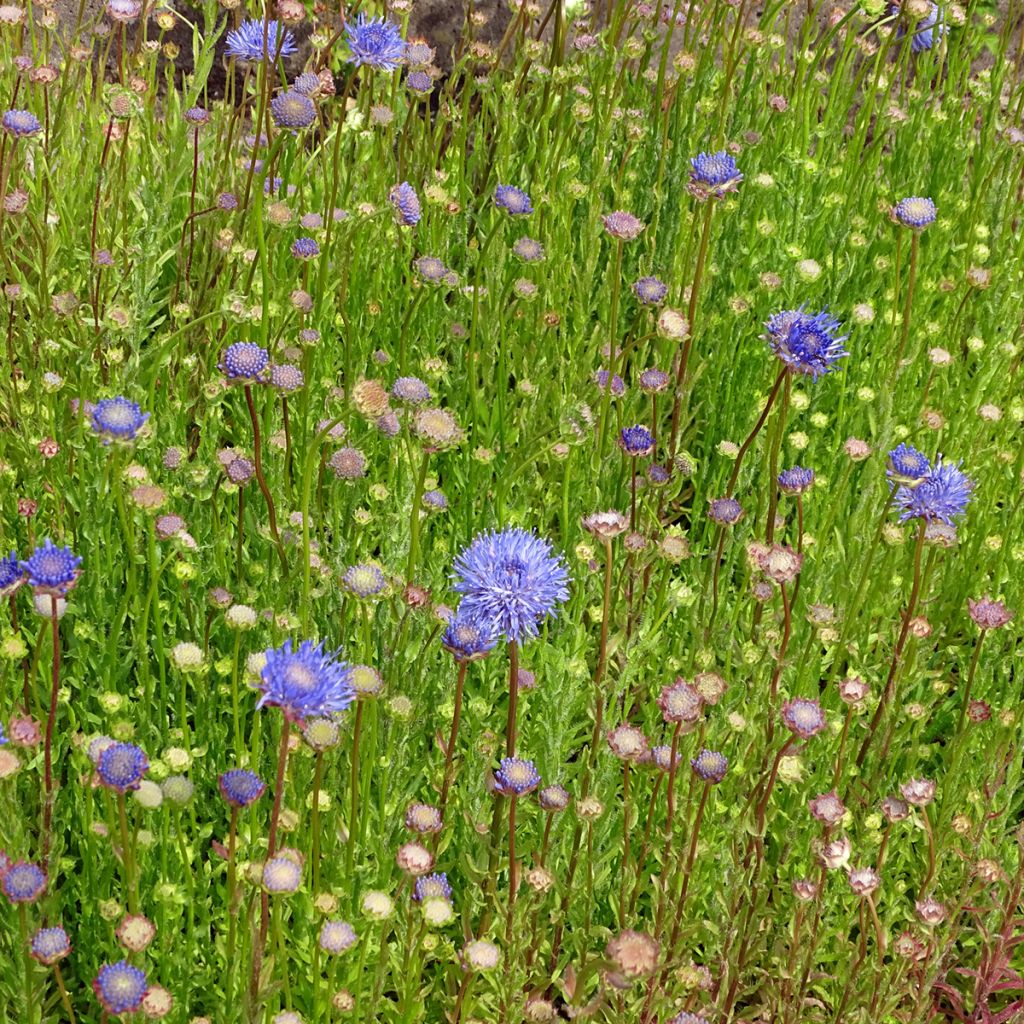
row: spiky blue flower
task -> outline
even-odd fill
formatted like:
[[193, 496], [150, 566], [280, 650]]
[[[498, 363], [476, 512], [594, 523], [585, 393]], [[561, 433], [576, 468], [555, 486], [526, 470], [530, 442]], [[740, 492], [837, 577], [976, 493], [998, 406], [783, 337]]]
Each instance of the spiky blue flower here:
[[925, 478], [931, 470], [930, 460], [922, 452], [907, 443], [902, 443], [889, 453], [888, 460], [887, 476], [896, 483], [906, 485], [915, 484]]
[[501, 760], [498, 768], [494, 774], [496, 792], [509, 796], [519, 796], [532, 791], [539, 785], [541, 779], [534, 762], [516, 757], [506, 757]]
[[389, 20], [381, 18], [368, 18], [361, 12], [354, 23], [349, 22], [346, 31], [346, 38], [350, 51], [348, 61], [358, 66], [368, 66], [389, 72], [398, 69], [404, 57], [406, 45], [402, 38], [399, 26]]
[[290, 248], [291, 253], [294, 258], [302, 260], [310, 260], [319, 256], [320, 252], [320, 248], [317, 242], [312, 238], [305, 236], [295, 239]]
[[8, 556], [0, 558], [0, 597], [4, 597], [15, 592], [24, 582], [24, 573], [16, 552], [12, 550]]
[[965, 513], [975, 483], [963, 473], [957, 464], [943, 463], [941, 454], [930, 470], [915, 487], [900, 486], [895, 493], [894, 504], [900, 511], [899, 520], [904, 521], [921, 518], [927, 522], [938, 520], [949, 525]]
[[442, 637], [442, 644], [454, 657], [457, 662], [466, 662], [481, 659], [491, 652], [497, 644], [489, 623], [460, 609], [448, 624]]
[[106, 747], [100, 755], [96, 766], [97, 774], [102, 784], [120, 793], [138, 789], [141, 781], [149, 766], [148, 758], [142, 749], [132, 744], [117, 742]]
[[307, 71], [299, 74], [294, 80], [292, 84], [292, 89], [306, 96], [313, 96], [320, 90], [320, 81], [319, 77], [316, 73]]
[[256, 801], [266, 790], [265, 783], [252, 771], [245, 769], [233, 769], [221, 774], [218, 779], [218, 787], [221, 794], [226, 803], [235, 808], [244, 808]]
[[722, 753], [704, 748], [691, 761], [691, 766], [696, 775], [704, 781], [715, 784], [720, 783], [725, 777], [728, 767], [728, 760]]
[[637, 280], [632, 287], [635, 296], [643, 305], [657, 305], [665, 299], [668, 291], [668, 286], [655, 276], [646, 276]]
[[651, 454], [655, 445], [654, 437], [648, 429], [641, 425], [635, 425], [621, 429], [619, 444], [625, 454], [636, 457], [643, 457]]
[[515, 643], [537, 635], [539, 624], [568, 598], [568, 574], [563, 557], [554, 553], [551, 544], [531, 532], [518, 528], [480, 533], [455, 559], [455, 591], [463, 595], [461, 612], [490, 624], [495, 633]]
[[128, 1013], [133, 1013], [139, 1009], [149, 989], [146, 974], [140, 969], [123, 960], [115, 963], [103, 965], [93, 981], [93, 988], [97, 998], [107, 1013], [117, 1016]]
[[274, 122], [278, 127], [296, 130], [310, 127], [316, 119], [316, 109], [311, 99], [303, 92], [293, 89], [278, 94], [270, 101], [270, 109]]
[[904, 226], [919, 231], [936, 221], [937, 210], [933, 200], [927, 197], [912, 196], [900, 200], [893, 209], [892, 213], [895, 220]]
[[434, 83], [432, 76], [427, 71], [417, 70], [413, 70], [406, 76], [406, 86], [415, 93], [426, 94], [432, 91]]
[[323, 643], [315, 644], [311, 641], [304, 641], [294, 650], [290, 639], [280, 647], [268, 649], [259, 687], [261, 695], [256, 707], [278, 706], [291, 721], [300, 721], [312, 715], [327, 715], [345, 710], [354, 700], [355, 693], [351, 680], [351, 666], [337, 659], [334, 653], [325, 651]]
[[404, 376], [396, 379], [391, 390], [392, 397], [416, 405], [422, 404], [429, 401], [432, 396], [429, 386], [419, 378], [412, 376]]
[[42, 125], [36, 116], [27, 110], [12, 109], [5, 112], [0, 120], [5, 131], [16, 138], [26, 138], [39, 134], [42, 129]]
[[512, 215], [528, 215], [532, 213], [533, 209], [530, 197], [526, 192], [512, 185], [499, 185], [495, 188], [494, 201], [497, 206]]
[[46, 887], [47, 877], [45, 869], [33, 863], [20, 861], [10, 865], [0, 878], [0, 887], [9, 901], [15, 904], [33, 902], [41, 896]]
[[815, 477], [814, 470], [795, 466], [779, 473], [777, 480], [780, 489], [784, 494], [797, 495], [805, 493], [813, 484]]
[[72, 586], [77, 578], [77, 569], [82, 561], [81, 556], [76, 556], [69, 547], [58, 548], [47, 536], [41, 546], [37, 547], [26, 561], [21, 563], [21, 568], [27, 575], [29, 585], [40, 590], [62, 595]]
[[407, 182], [402, 182], [392, 187], [388, 194], [388, 198], [395, 212], [396, 221], [403, 226], [413, 226], [418, 223], [421, 218], [421, 206], [419, 198], [413, 186]]
[[448, 510], [448, 500], [442, 491], [435, 489], [424, 491], [422, 498], [422, 502], [425, 508], [429, 511], [439, 512]]
[[795, 310], [786, 310], [773, 315], [766, 324], [767, 339], [774, 353], [792, 370], [815, 379], [835, 369], [837, 361], [849, 354], [842, 346], [848, 335], [837, 335], [842, 325], [825, 310], [814, 314], [806, 313], [802, 306]]
[[413, 897], [418, 902], [428, 898], [441, 898], [447, 900], [451, 900], [452, 890], [445, 872], [438, 872], [417, 878], [414, 888]]
[[238, 342], [228, 346], [221, 359], [221, 368], [227, 377], [233, 380], [248, 381], [259, 381], [264, 379], [270, 360], [269, 352], [257, 344], [249, 342]]
[[225, 52], [228, 57], [250, 62], [261, 62], [270, 54], [273, 61], [282, 58], [291, 56], [298, 51], [292, 32], [285, 30], [279, 39], [279, 26], [277, 20], [271, 20], [265, 25], [263, 20], [246, 20], [239, 27], [228, 32]]
[[690, 191], [703, 197], [713, 195], [719, 197], [736, 189], [743, 178], [732, 156], [725, 151], [719, 151], [712, 154], [702, 153], [691, 159]]
[[30, 942], [30, 950], [32, 957], [45, 966], [51, 966], [71, 953], [70, 937], [62, 926], [42, 927], [35, 932]]
[[[944, 16], [936, 3], [932, 2], [928, 14], [914, 25], [911, 43], [911, 51], [916, 54], [930, 50], [935, 44], [946, 33], [947, 29]], [[889, 4], [888, 13], [890, 17], [898, 15], [900, 10], [899, 4]], [[902, 23], [897, 30], [897, 38], [903, 38], [907, 32]]]
[[93, 408], [91, 419], [91, 425], [94, 432], [112, 440], [123, 441], [134, 440], [138, 431], [148, 419], [150, 414], [142, 412], [138, 404], [122, 396], [100, 400]]

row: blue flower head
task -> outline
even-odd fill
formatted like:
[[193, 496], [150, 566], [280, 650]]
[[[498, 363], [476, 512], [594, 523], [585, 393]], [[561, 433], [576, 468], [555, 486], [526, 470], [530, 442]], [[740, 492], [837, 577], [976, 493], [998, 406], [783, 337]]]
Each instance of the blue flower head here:
[[389, 20], [374, 18], [368, 19], [361, 12], [358, 16], [354, 25], [350, 22], [346, 29], [346, 38], [350, 51], [348, 61], [359, 66], [368, 66], [386, 71], [395, 71], [403, 61], [406, 45], [401, 36], [400, 28]]
[[320, 252], [320, 248], [317, 242], [312, 237], [304, 236], [295, 240], [292, 244], [290, 248], [291, 253], [294, 258], [302, 260], [310, 260], [319, 256]]
[[0, 723], [0, 746], [8, 745], [9, 740], [5, 733], [2, 723]]
[[457, 662], [467, 662], [484, 658], [493, 650], [497, 643], [489, 624], [472, 616], [460, 609], [448, 624], [442, 637], [442, 644], [453, 656]]
[[743, 178], [732, 156], [725, 151], [719, 151], [712, 154], [702, 153], [691, 159], [691, 172], [689, 188], [692, 193], [700, 198], [707, 198], [713, 196], [721, 198], [728, 192], [735, 191]]
[[928, 475], [932, 468], [929, 459], [921, 452], [912, 446], [905, 443], [901, 443], [889, 453], [888, 460], [887, 476], [898, 484], [909, 486], [914, 486]]
[[561, 556], [554, 553], [549, 542], [526, 530], [512, 528], [499, 531], [490, 531], [479, 534], [455, 559], [455, 591], [463, 595], [460, 612], [489, 624], [495, 633], [515, 643], [537, 635], [539, 624], [568, 598], [566, 566]]
[[623, 429], [620, 434], [619, 444], [624, 453], [630, 456], [639, 457], [650, 455], [655, 445], [654, 437], [648, 429], [641, 425], [634, 425]]
[[932, 199], [927, 197], [912, 196], [900, 200], [892, 210], [892, 216], [900, 224], [919, 232], [934, 222], [937, 216], [937, 209]]
[[418, 902], [428, 898], [441, 898], [447, 900], [451, 900], [452, 890], [445, 872], [438, 872], [417, 878], [414, 888], [413, 897]]
[[516, 757], [507, 757], [502, 759], [498, 768], [494, 774], [496, 792], [509, 796], [519, 796], [530, 792], [540, 784], [540, 776], [536, 769], [534, 762]]
[[825, 310], [815, 314], [806, 313], [802, 305], [799, 309], [782, 311], [772, 316], [766, 324], [767, 339], [774, 353], [792, 370], [816, 379], [834, 369], [838, 360], [849, 354], [842, 346], [848, 335], [837, 335], [842, 325]]
[[244, 808], [256, 801], [265, 791], [266, 787], [262, 780], [253, 772], [246, 769], [233, 769], [221, 774], [218, 779], [218, 787], [223, 798], [230, 806], [237, 808]]
[[928, 473], [914, 486], [899, 486], [893, 503], [900, 511], [899, 520], [922, 519], [928, 522], [936, 520], [952, 525], [954, 520], [964, 514], [975, 484], [960, 469], [958, 464], [944, 464], [940, 455]]
[[50, 966], [71, 953], [70, 937], [62, 926], [42, 927], [34, 933], [30, 943], [30, 950], [32, 957], [45, 966]]
[[93, 431], [110, 440], [129, 441], [135, 438], [138, 431], [149, 418], [149, 413], [142, 413], [138, 404], [122, 396], [100, 400], [93, 409], [91, 423]]
[[[947, 30], [944, 17], [937, 4], [933, 2], [930, 6], [929, 13], [914, 25], [911, 43], [911, 52], [918, 53], [928, 51], [940, 40]], [[889, 4], [888, 15], [891, 17], [899, 14], [900, 10], [899, 4]], [[897, 38], [903, 38], [907, 32], [902, 23], [897, 30]]]
[[515, 186], [499, 184], [495, 189], [494, 200], [497, 206], [512, 215], [529, 215], [534, 211], [529, 195], [524, 191]]
[[327, 715], [345, 710], [354, 700], [355, 693], [351, 680], [351, 666], [337, 659], [333, 653], [325, 651], [322, 643], [314, 645], [312, 641], [302, 641], [295, 650], [288, 639], [281, 647], [266, 651], [266, 662], [261, 674], [260, 690], [262, 694], [256, 707], [279, 706], [289, 720], [301, 721], [312, 715]]
[[143, 750], [137, 746], [127, 743], [113, 743], [105, 748], [99, 756], [96, 768], [100, 781], [109, 788], [121, 793], [137, 789], [149, 766], [148, 758]]
[[316, 119], [316, 109], [308, 95], [296, 89], [292, 89], [278, 94], [270, 101], [271, 116], [278, 127], [294, 130], [309, 128]]
[[655, 276], [646, 276], [637, 280], [632, 287], [635, 296], [643, 305], [659, 305], [665, 298], [668, 291], [668, 286]]
[[805, 493], [813, 484], [815, 477], [814, 470], [795, 466], [779, 473], [777, 480], [780, 489], [784, 494], [797, 495]]
[[5, 597], [15, 592], [24, 582], [24, 573], [16, 552], [12, 550], [7, 557], [0, 557], [0, 597]]
[[61, 596], [74, 585], [78, 575], [77, 570], [82, 561], [81, 557], [75, 555], [69, 547], [58, 548], [49, 538], [45, 538], [43, 544], [35, 549], [29, 559], [21, 563], [21, 567], [27, 575], [29, 585], [39, 590]]
[[31, 137], [41, 132], [42, 126], [37, 117], [27, 110], [12, 109], [5, 112], [0, 120], [4, 130], [16, 138]]
[[46, 888], [47, 878], [45, 869], [33, 863], [20, 861], [10, 865], [0, 878], [0, 886], [8, 900], [13, 904], [33, 902], [40, 897]]
[[245, 20], [239, 27], [228, 32], [225, 52], [228, 57], [250, 62], [262, 62], [269, 52], [275, 62], [279, 58], [290, 57], [298, 51], [292, 32], [285, 30], [278, 41], [279, 27], [277, 20], [270, 20], [265, 27], [264, 20]]
[[148, 983], [146, 975], [142, 970], [123, 960], [115, 963], [103, 965], [93, 981], [93, 988], [97, 998], [107, 1013], [117, 1016], [128, 1013], [133, 1013], [139, 1009], [148, 991]]
[[390, 189], [388, 198], [394, 210], [397, 223], [403, 226], [413, 226], [418, 223], [421, 218], [421, 206], [419, 198], [413, 186], [406, 182], [401, 182]]
[[260, 346], [250, 342], [237, 342], [227, 348], [222, 356], [221, 368], [227, 377], [233, 380], [248, 381], [261, 381], [265, 378], [270, 359], [269, 352]]

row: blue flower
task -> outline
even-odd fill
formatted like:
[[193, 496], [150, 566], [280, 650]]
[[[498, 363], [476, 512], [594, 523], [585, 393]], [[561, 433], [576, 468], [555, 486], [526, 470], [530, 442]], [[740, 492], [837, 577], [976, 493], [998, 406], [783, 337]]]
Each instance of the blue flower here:
[[228, 378], [233, 380], [252, 381], [263, 381], [270, 361], [269, 352], [255, 343], [247, 342], [237, 342], [227, 348], [222, 356], [221, 368]]
[[149, 413], [142, 413], [138, 404], [122, 396], [117, 396], [110, 399], [103, 399], [95, 405], [91, 418], [91, 426], [96, 433], [114, 440], [127, 441], [134, 439], [138, 431], [149, 418]]
[[635, 296], [643, 305], [656, 305], [661, 303], [667, 295], [668, 286], [655, 276], [646, 276], [637, 280], [632, 287]]
[[34, 136], [42, 130], [41, 124], [37, 117], [27, 110], [12, 109], [5, 112], [0, 120], [3, 129], [16, 138], [22, 138]]
[[303, 72], [296, 77], [292, 84], [292, 88], [297, 92], [307, 96], [313, 96], [320, 90], [320, 80], [318, 75], [313, 72]]
[[654, 437], [648, 429], [641, 425], [635, 425], [623, 429], [620, 434], [619, 445], [625, 454], [635, 457], [643, 457], [651, 454], [655, 445]]
[[779, 473], [777, 480], [780, 490], [784, 493], [792, 495], [804, 494], [813, 484], [815, 476], [813, 469], [808, 469], [797, 466], [790, 468]]
[[345, 589], [356, 597], [363, 598], [373, 597], [382, 593], [387, 587], [387, 579], [381, 567], [374, 561], [350, 565], [341, 575], [341, 582]]
[[145, 972], [123, 960], [115, 963], [103, 965], [93, 982], [93, 988], [97, 998], [107, 1013], [117, 1016], [127, 1013], [133, 1013], [139, 1009], [148, 991], [148, 983]]
[[392, 187], [388, 194], [388, 199], [395, 212], [396, 221], [403, 226], [413, 226], [418, 223], [421, 218], [421, 205], [415, 189], [407, 182], [403, 182]]
[[394, 71], [399, 67], [404, 57], [406, 45], [401, 36], [400, 28], [389, 20], [374, 18], [368, 19], [361, 12], [358, 16], [354, 25], [350, 22], [346, 29], [346, 40], [351, 51], [348, 61], [360, 66], [368, 66], [387, 71]]
[[899, 223], [914, 230], [921, 230], [936, 221], [937, 210], [933, 200], [927, 197], [912, 196], [900, 200], [892, 210], [892, 216]]
[[927, 456], [912, 446], [902, 443], [889, 453], [888, 460], [887, 476], [899, 484], [908, 485], [914, 485], [926, 477], [931, 470], [931, 464]]
[[454, 657], [457, 662], [467, 662], [484, 658], [493, 650], [497, 643], [489, 624], [476, 617], [471, 616], [460, 608], [448, 624], [442, 637], [442, 644]]
[[839, 359], [849, 354], [842, 345], [849, 335], [836, 336], [842, 325], [825, 310], [815, 314], [806, 313], [802, 305], [799, 309], [783, 311], [772, 316], [766, 325], [768, 342], [775, 354], [793, 371], [810, 376], [815, 379], [833, 370]]
[[959, 465], [944, 464], [940, 455], [931, 469], [915, 487], [901, 486], [896, 491], [894, 503], [900, 511], [900, 522], [918, 518], [930, 522], [937, 519], [951, 526], [954, 520], [964, 514], [975, 484], [960, 470]]
[[724, 779], [728, 766], [728, 760], [722, 753], [704, 748], [691, 761], [691, 766], [696, 775], [704, 781], [715, 784], [719, 783]]
[[0, 877], [0, 886], [8, 900], [13, 904], [34, 902], [46, 890], [47, 876], [44, 869], [33, 863], [21, 861], [13, 864]]
[[278, 94], [270, 101], [270, 110], [275, 124], [279, 127], [296, 130], [310, 127], [316, 119], [316, 109], [311, 99], [305, 94], [295, 89]]
[[0, 746], [8, 745], [9, 740], [5, 733], [2, 723], [0, 723]]
[[744, 176], [739, 171], [734, 159], [725, 151], [719, 151], [712, 154], [702, 153], [691, 159], [690, 192], [702, 199], [713, 195], [720, 198], [727, 192], [735, 191]]
[[[945, 19], [935, 2], [930, 4], [930, 10], [926, 17], [915, 24], [911, 44], [911, 52], [920, 53], [931, 49], [937, 40], [942, 38], [946, 31]], [[889, 4], [888, 13], [890, 17], [898, 15], [900, 10], [899, 4]], [[906, 33], [904, 26], [900, 25], [897, 30], [897, 38], [902, 38]]]
[[302, 260], [310, 260], [316, 258], [320, 253], [320, 248], [317, 242], [312, 238], [304, 236], [295, 240], [292, 244], [290, 250], [293, 257]]
[[452, 890], [445, 872], [438, 872], [428, 875], [422, 876], [416, 880], [413, 895], [414, 900], [421, 901], [427, 898], [441, 898], [447, 900], [451, 900]]
[[143, 750], [137, 746], [127, 743], [113, 743], [104, 749], [97, 762], [97, 774], [102, 784], [120, 793], [138, 789], [141, 781], [149, 766], [148, 758]]
[[566, 566], [561, 556], [555, 554], [550, 543], [523, 529], [482, 532], [456, 557], [454, 565], [456, 582], [453, 589], [464, 596], [460, 611], [490, 624], [495, 633], [515, 643], [537, 635], [539, 623], [568, 598]]
[[228, 32], [227, 37], [226, 56], [249, 62], [262, 62], [269, 52], [272, 56], [272, 60], [291, 56], [297, 52], [297, 46], [291, 32], [286, 30], [278, 43], [279, 26], [277, 20], [271, 20], [265, 25], [262, 20], [246, 20], [239, 27]]
[[24, 573], [16, 552], [12, 550], [7, 557], [0, 557], [0, 597], [8, 596], [16, 591], [24, 581]]
[[50, 966], [71, 953], [70, 937], [62, 926], [42, 927], [34, 933], [30, 943], [31, 956], [45, 966]]
[[256, 801], [265, 791], [266, 787], [262, 780], [254, 773], [246, 769], [233, 769], [221, 774], [218, 779], [218, 787], [223, 798], [230, 806], [237, 808], [244, 808]]
[[300, 721], [312, 715], [325, 715], [345, 710], [353, 701], [355, 694], [351, 681], [351, 668], [347, 663], [337, 660], [333, 654], [325, 651], [322, 643], [314, 645], [312, 641], [303, 641], [294, 651], [290, 639], [280, 648], [266, 650], [266, 662], [261, 674], [261, 695], [256, 707], [279, 706], [289, 720]]
[[497, 206], [512, 215], [529, 215], [534, 211], [529, 195], [524, 191], [512, 185], [499, 185], [495, 188], [494, 201]]
[[390, 392], [393, 398], [416, 405], [428, 402], [432, 396], [429, 386], [419, 378], [412, 376], [404, 376], [396, 379]]
[[434, 82], [432, 77], [427, 71], [415, 70], [407, 74], [406, 85], [410, 90], [421, 94], [425, 94], [432, 91]]
[[541, 780], [533, 762], [515, 757], [506, 757], [501, 760], [498, 768], [494, 774], [496, 791], [507, 796], [519, 796], [529, 792], [536, 788]]
[[21, 563], [21, 567], [27, 575], [29, 585], [40, 590], [61, 596], [71, 588], [78, 576], [77, 569], [83, 558], [75, 555], [69, 547], [57, 548], [49, 538], [45, 538], [43, 544], [35, 549], [29, 559]]

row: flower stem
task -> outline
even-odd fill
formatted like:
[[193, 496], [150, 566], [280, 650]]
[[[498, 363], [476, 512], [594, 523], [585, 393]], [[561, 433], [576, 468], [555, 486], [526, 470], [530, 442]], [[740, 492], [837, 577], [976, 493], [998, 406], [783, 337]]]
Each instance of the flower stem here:
[[50, 847], [52, 814], [54, 797], [53, 790], [52, 763], [52, 745], [56, 714], [59, 688], [60, 656], [59, 621], [58, 617], [57, 596], [50, 594], [50, 610], [52, 643], [51, 693], [44, 742], [44, 799], [43, 822], [43, 863], [47, 861]]
[[245, 383], [244, 391], [253, 430], [254, 448], [254, 464], [257, 481], [267, 506], [270, 530], [279, 554], [284, 574], [287, 575], [287, 559], [283, 544], [278, 530], [275, 506], [263, 473], [262, 460], [262, 449], [260, 428], [250, 385]]

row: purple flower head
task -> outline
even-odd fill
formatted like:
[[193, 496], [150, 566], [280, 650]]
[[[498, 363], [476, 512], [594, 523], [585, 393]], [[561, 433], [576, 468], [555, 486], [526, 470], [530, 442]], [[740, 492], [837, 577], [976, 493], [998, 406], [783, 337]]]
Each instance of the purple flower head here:
[[202, 127], [209, 123], [210, 119], [210, 114], [206, 109], [200, 106], [194, 106], [187, 109], [183, 116], [188, 123], [196, 127]]
[[928, 522], [938, 520], [951, 526], [954, 520], [964, 514], [974, 487], [974, 482], [960, 470], [959, 465], [943, 463], [941, 454], [925, 477], [915, 487], [901, 486], [896, 491], [894, 504], [900, 511], [900, 522], [912, 519], [922, 519]]
[[391, 21], [380, 18], [368, 18], [360, 12], [354, 24], [350, 21], [346, 28], [346, 39], [350, 52], [349, 61], [358, 67], [367, 66], [390, 72], [396, 70], [400, 65], [404, 57], [406, 45], [401, 36], [400, 28]]
[[615, 397], [619, 397], [623, 395], [625, 391], [625, 384], [622, 378], [617, 374], [610, 376], [609, 371], [605, 369], [600, 369], [594, 373], [593, 378], [595, 382], [599, 385], [601, 391], [610, 390], [611, 396]]
[[429, 386], [419, 378], [411, 376], [397, 378], [391, 390], [392, 397], [413, 405], [418, 405], [430, 401], [432, 396]]
[[448, 499], [441, 490], [433, 489], [424, 492], [422, 498], [422, 505], [429, 511], [437, 512], [446, 511], [448, 508]]
[[224, 800], [231, 806], [237, 808], [245, 808], [260, 798], [267, 788], [262, 780], [254, 773], [246, 769], [234, 769], [221, 774], [218, 779], [218, 788]]
[[721, 525], [734, 525], [742, 517], [743, 509], [739, 502], [733, 498], [719, 498], [710, 500], [708, 515], [712, 520]]
[[413, 266], [417, 274], [427, 282], [436, 284], [442, 281], [449, 270], [441, 259], [426, 255], [418, 258], [414, 261]]
[[668, 286], [655, 276], [646, 276], [637, 280], [632, 287], [635, 296], [643, 305], [659, 305], [665, 298], [668, 291]]
[[539, 802], [542, 809], [548, 812], [557, 812], [565, 810], [569, 803], [570, 794], [562, 785], [552, 784], [541, 789], [538, 795]]
[[123, 960], [115, 963], [103, 965], [93, 982], [93, 988], [97, 998], [107, 1013], [117, 1016], [127, 1013], [133, 1013], [139, 1009], [149, 989], [146, 974], [140, 969]]
[[24, 582], [24, 573], [16, 552], [12, 550], [7, 557], [0, 557], [0, 597], [5, 597], [15, 592]]
[[220, 367], [229, 379], [245, 381], [263, 381], [270, 361], [269, 351], [251, 342], [238, 342], [229, 346], [223, 354]]
[[291, 640], [287, 639], [281, 647], [268, 649], [259, 687], [261, 695], [256, 707], [279, 706], [289, 720], [300, 721], [312, 715], [326, 715], [345, 710], [354, 700], [355, 692], [351, 682], [351, 668], [347, 663], [337, 660], [334, 654], [325, 651], [322, 643], [316, 644], [308, 640], [301, 642], [294, 651]]
[[652, 367], [642, 371], [639, 376], [639, 384], [642, 391], [651, 394], [659, 393], [665, 391], [671, 383], [671, 376], [666, 372], [656, 367]]
[[445, 872], [437, 872], [417, 878], [414, 888], [413, 897], [417, 902], [421, 902], [425, 899], [432, 898], [441, 898], [447, 900], [451, 899], [452, 891]]
[[0, 877], [0, 887], [9, 901], [14, 904], [35, 902], [43, 893], [47, 884], [47, 876], [42, 867], [30, 862], [19, 861], [9, 866]]
[[291, 245], [290, 250], [293, 257], [300, 260], [311, 260], [319, 256], [320, 252], [320, 248], [317, 242], [312, 238], [303, 236], [297, 239]]
[[780, 489], [783, 493], [791, 495], [800, 495], [809, 490], [813, 484], [815, 476], [814, 470], [796, 466], [780, 472], [777, 481]]
[[895, 206], [892, 211], [893, 218], [902, 225], [916, 231], [920, 231], [934, 222], [937, 215], [936, 205], [929, 197], [915, 197], [902, 198]]
[[616, 211], [603, 216], [604, 229], [613, 237], [622, 241], [630, 241], [635, 239], [643, 232], [645, 225], [634, 215], [626, 211]]
[[540, 242], [528, 237], [522, 237], [515, 242], [512, 247], [513, 254], [519, 259], [526, 263], [532, 263], [544, 260], [545, 252], [543, 246]]
[[275, 364], [271, 366], [270, 377], [270, 384], [281, 392], [290, 393], [302, 388], [304, 384], [304, 375], [301, 369], [291, 364]]
[[91, 419], [91, 425], [94, 432], [112, 440], [129, 441], [134, 439], [138, 431], [149, 418], [149, 413], [142, 413], [138, 404], [122, 396], [100, 400], [93, 408]]
[[225, 52], [227, 57], [249, 62], [261, 62], [270, 54], [272, 60], [291, 56], [298, 51], [292, 32], [285, 30], [279, 39], [279, 26], [277, 20], [271, 20], [265, 24], [260, 20], [245, 20], [239, 27], [228, 32]]
[[489, 623], [495, 633], [515, 643], [537, 635], [539, 624], [568, 598], [566, 565], [561, 556], [554, 553], [550, 543], [531, 532], [516, 527], [499, 531], [488, 531], [480, 534], [455, 558], [455, 591], [463, 595], [460, 611], [478, 621]]
[[620, 434], [619, 445], [625, 454], [636, 457], [644, 457], [649, 455], [653, 452], [655, 444], [653, 436], [649, 430], [641, 425], [634, 425], [623, 429]]
[[[936, 3], [932, 2], [928, 14], [922, 19], [914, 24], [912, 30], [911, 51], [916, 54], [931, 50], [936, 41], [941, 39], [947, 30], [944, 16]], [[890, 3], [887, 10], [888, 17], [897, 16], [900, 12], [900, 4]], [[902, 39], [906, 33], [904, 25], [900, 24], [897, 29], [897, 38]]]
[[58, 548], [47, 536], [41, 546], [37, 547], [26, 561], [21, 563], [22, 570], [26, 573], [29, 585], [41, 591], [62, 596], [74, 585], [78, 575], [78, 567], [82, 561], [81, 556], [76, 556], [69, 547]]
[[767, 338], [771, 348], [787, 367], [794, 371], [816, 379], [834, 369], [838, 360], [849, 354], [842, 345], [849, 335], [837, 336], [842, 324], [824, 310], [815, 314], [806, 313], [802, 305], [799, 309], [783, 311], [772, 316], [766, 324]]
[[506, 757], [501, 760], [498, 769], [494, 772], [495, 788], [498, 793], [508, 796], [520, 796], [530, 792], [540, 784], [540, 776], [533, 762], [515, 757]]
[[5, 131], [17, 139], [31, 137], [40, 133], [42, 129], [42, 125], [36, 116], [27, 110], [12, 109], [5, 112], [0, 120]]
[[396, 222], [403, 226], [415, 226], [421, 218], [421, 204], [415, 189], [407, 182], [401, 182], [390, 189], [388, 199], [394, 209]]
[[298, 130], [310, 127], [316, 119], [316, 111], [315, 106], [310, 98], [297, 90], [288, 90], [275, 96], [270, 103], [271, 114], [276, 127], [294, 130]]
[[432, 91], [434, 84], [433, 79], [428, 72], [421, 70], [414, 70], [409, 72], [406, 78], [406, 86], [415, 93], [426, 94]]
[[319, 934], [319, 946], [328, 953], [338, 954], [352, 947], [357, 940], [356, 932], [350, 923], [342, 920], [331, 920], [323, 922]]
[[120, 793], [138, 789], [141, 781], [149, 766], [148, 758], [142, 749], [132, 744], [115, 742], [106, 747], [100, 755], [96, 767], [98, 777], [103, 785]]
[[216, 204], [220, 210], [228, 212], [235, 210], [238, 206], [238, 198], [232, 192], [222, 192], [217, 196]]
[[712, 154], [702, 153], [691, 159], [690, 192], [701, 198], [715, 196], [720, 198], [728, 192], [735, 191], [743, 178], [732, 156], [723, 150]]
[[782, 710], [783, 723], [796, 735], [805, 739], [810, 738], [825, 729], [827, 724], [825, 716], [818, 700], [800, 699], [795, 699], [784, 703]]
[[442, 644], [453, 656], [457, 662], [465, 662], [482, 659], [493, 650], [497, 642], [488, 623], [459, 610], [447, 625], [442, 637]]
[[69, 936], [63, 927], [55, 926], [41, 928], [33, 935], [30, 944], [30, 950], [32, 957], [45, 966], [50, 966], [69, 955], [71, 951], [71, 944]]
[[724, 755], [719, 752], [703, 749], [690, 762], [694, 773], [703, 781], [715, 784], [720, 783], [725, 777], [728, 767], [728, 761]]
[[511, 215], [529, 215], [534, 211], [529, 195], [524, 191], [515, 186], [498, 184], [495, 191], [494, 200], [496, 205]]
[[341, 583], [348, 592], [359, 598], [365, 598], [374, 597], [382, 593], [387, 587], [387, 579], [381, 567], [373, 561], [348, 566], [341, 576]]
[[319, 92], [320, 86], [320, 80], [318, 75], [313, 72], [301, 72], [293, 81], [292, 86], [293, 90], [306, 96], [312, 96]]
[[889, 453], [887, 464], [887, 476], [898, 484], [906, 486], [915, 486], [929, 474], [932, 468], [929, 459], [921, 452], [909, 444], [902, 443]]

